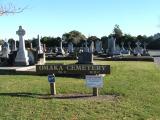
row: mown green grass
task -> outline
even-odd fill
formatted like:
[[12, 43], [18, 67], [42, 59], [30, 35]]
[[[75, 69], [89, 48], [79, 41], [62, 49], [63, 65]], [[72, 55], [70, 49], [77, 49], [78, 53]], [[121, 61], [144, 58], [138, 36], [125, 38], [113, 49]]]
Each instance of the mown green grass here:
[[[71, 120], [81, 119], [92, 120], [106, 120], [104, 119], [113, 120], [147, 120], [145, 119], [153, 120], [160, 119], [160, 69], [157, 68], [154, 63], [150, 62], [116, 62], [100, 61], [96, 61], [96, 64], [111, 64], [111, 74], [106, 76], [104, 79], [104, 87], [100, 91], [100, 95], [117, 95], [117, 100], [99, 99], [55, 99], [57, 98], [49, 99], [43, 99], [38, 96], [44, 96], [49, 94], [49, 85], [47, 81], [47, 76], [38, 76], [14, 75], [0, 75], [0, 120], [10, 120], [14, 119], [19, 120], [32, 119], [37, 120], [41, 119], [42, 120], [48, 119]], [[60, 77], [56, 77], [56, 86], [58, 94], [91, 94], [93, 90], [86, 88], [84, 79], [72, 78]], [[50, 61], [50, 63], [63, 63], [68, 64], [76, 62], [74, 61]]]

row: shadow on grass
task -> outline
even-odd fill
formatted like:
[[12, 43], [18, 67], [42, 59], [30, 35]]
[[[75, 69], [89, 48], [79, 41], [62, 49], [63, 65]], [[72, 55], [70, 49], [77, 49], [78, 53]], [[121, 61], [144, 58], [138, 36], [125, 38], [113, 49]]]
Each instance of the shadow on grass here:
[[42, 96], [46, 94], [43, 94], [32, 93], [22, 92], [18, 92], [16, 93], [0, 93], [0, 96], [4, 96], [17, 97], [23, 97], [36, 98], [39, 96]]
[[112, 100], [118, 97], [116, 96], [118, 95], [104, 95], [94, 96], [91, 94], [76, 94], [78, 93], [74, 94], [59, 94], [55, 95], [45, 94], [29, 93], [25, 92], [18, 92], [16, 93], [0, 93], [0, 96], [6, 96], [15, 97], [30, 98], [45, 99], [101, 99]]
[[0, 96], [4, 96], [17, 97], [26, 97], [31, 98], [46, 99], [50, 99], [54, 98], [59, 99], [69, 99], [82, 98], [91, 97], [93, 96], [89, 94], [85, 95], [87, 94], [68, 94], [70, 95], [64, 94], [63, 95], [61, 94], [56, 95], [44, 94], [31, 93], [23, 92], [18, 92], [16, 93], [0, 93]]

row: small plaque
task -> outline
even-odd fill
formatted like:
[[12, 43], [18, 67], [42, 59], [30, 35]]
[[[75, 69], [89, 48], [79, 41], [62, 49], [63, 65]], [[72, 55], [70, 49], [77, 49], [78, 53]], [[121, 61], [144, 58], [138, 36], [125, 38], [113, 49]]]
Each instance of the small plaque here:
[[55, 75], [54, 74], [52, 75], [48, 75], [48, 82], [50, 83], [54, 83], [55, 81]]
[[103, 76], [93, 75], [86, 75], [86, 85], [87, 87], [96, 88], [102, 88], [103, 86]]

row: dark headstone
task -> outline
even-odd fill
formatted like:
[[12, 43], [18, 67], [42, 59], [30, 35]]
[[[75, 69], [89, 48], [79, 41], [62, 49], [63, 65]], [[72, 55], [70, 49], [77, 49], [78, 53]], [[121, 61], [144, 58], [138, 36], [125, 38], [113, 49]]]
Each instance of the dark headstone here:
[[79, 54], [78, 59], [78, 64], [93, 64], [93, 54], [88, 52], [83, 52]]

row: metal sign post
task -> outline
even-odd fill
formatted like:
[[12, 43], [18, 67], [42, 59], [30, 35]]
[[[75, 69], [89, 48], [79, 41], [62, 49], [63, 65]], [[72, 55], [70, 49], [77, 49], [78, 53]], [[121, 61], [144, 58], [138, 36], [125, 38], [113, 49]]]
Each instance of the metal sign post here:
[[56, 95], [56, 91], [55, 80], [55, 75], [53, 73], [52, 75], [48, 75], [48, 81], [50, 84], [50, 89], [51, 95]]

